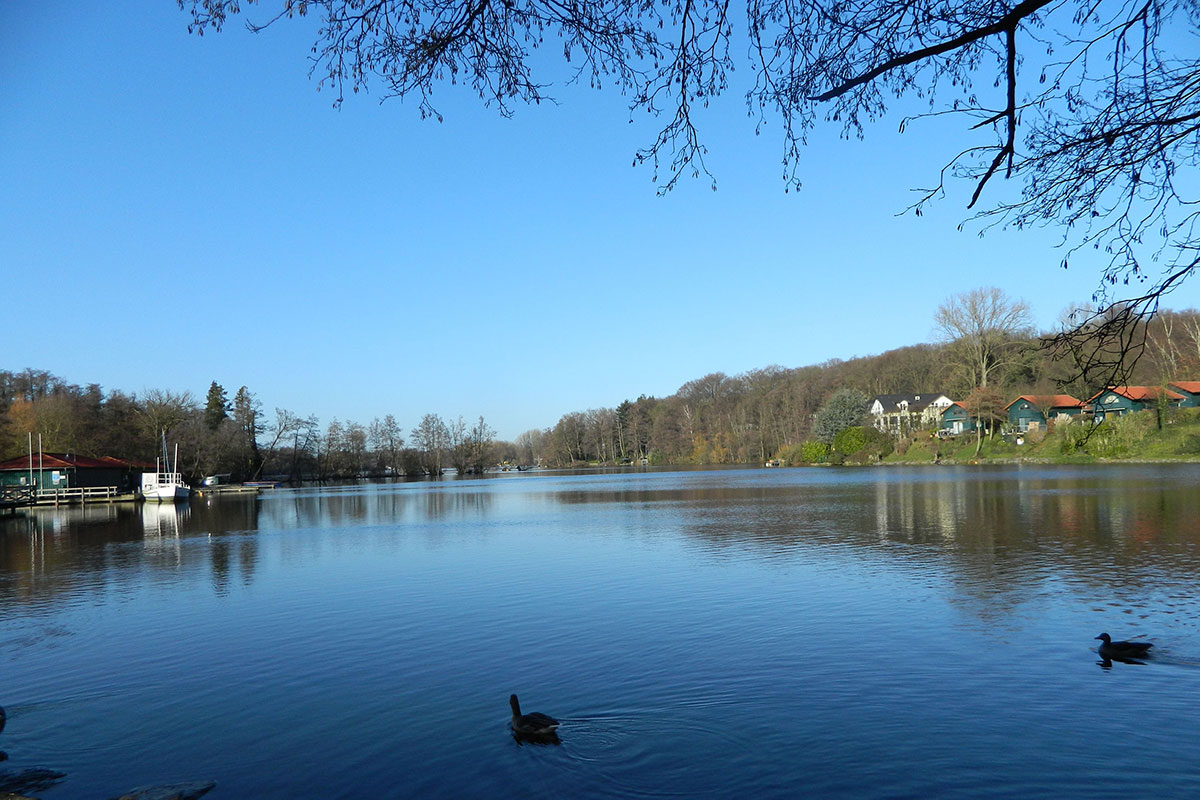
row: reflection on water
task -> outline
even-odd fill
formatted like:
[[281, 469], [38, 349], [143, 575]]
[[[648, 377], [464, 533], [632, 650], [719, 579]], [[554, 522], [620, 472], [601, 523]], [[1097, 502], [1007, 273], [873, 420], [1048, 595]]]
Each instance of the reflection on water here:
[[[987, 614], [1007, 595], [1023, 597], [1047, 580], [1112, 587], [1115, 592], [1136, 593], [1165, 579], [1180, 583], [1200, 576], [1200, 494], [1195, 466], [1176, 467], [822, 470], [667, 473], [389, 485], [279, 491], [262, 498], [220, 497], [175, 504], [111, 504], [37, 509], [5, 521], [0, 547], [4, 595], [48, 600], [57, 590], [105, 586], [105, 582], [79, 579], [90, 572], [112, 577], [116, 567], [175, 570], [207, 562], [215, 588], [225, 586], [232, 575], [243, 584], [253, 581], [261, 535], [276, 532], [350, 529], [392, 536], [401, 531], [426, 535], [429, 545], [472, 530], [482, 530], [536, 507], [599, 505], [622, 509], [631, 524], [613, 533], [653, 532], [663, 520], [711, 554], [727, 553], [731, 558], [788, 558], [804, 548], [868, 548], [895, 558], [936, 563], [970, 600], [987, 605]], [[321, 559], [327, 542], [304, 537], [296, 542], [275, 542], [293, 558]], [[142, 541], [141, 549], [113, 551], [114, 544]], [[186, 547], [188, 539], [203, 538], [203, 546]]]
[[[819, 797], [1089, 796], [1100, 779], [1116, 792], [1188, 797], [1200, 792], [1200, 743], [1194, 738], [1192, 698], [1200, 691], [1200, 466], [750, 470], [553, 475], [276, 491], [257, 496], [197, 497], [187, 504], [39, 509], [0, 522], [0, 664], [4, 665], [5, 748], [13, 759], [66, 769], [71, 781], [45, 797], [110, 796], [139, 783], [212, 778], [229, 797], [303, 796], [314, 784], [333, 797], [507, 796], [515, 785], [570, 797], [795, 796], [796, 787]], [[524, 747], [507, 733], [507, 695], [527, 691], [563, 722], [557, 747]], [[1102, 630], [1157, 643], [1144, 666], [1098, 662], [1093, 637]], [[1102, 736], [1089, 736], [1096, 708], [1137, 707], [1137, 719], [1115, 719]], [[413, 730], [413, 720], [447, 721], [445, 731]]]
[[183, 550], [180, 539], [180, 533], [184, 516], [189, 512], [187, 503], [143, 503], [141, 507], [145, 563], [155, 569], [164, 570], [177, 569], [183, 564]]
[[190, 516], [190, 506], [186, 501], [176, 503], [143, 503], [141, 507], [143, 529], [147, 539], [160, 539], [165, 538], [178, 539], [183, 522]]

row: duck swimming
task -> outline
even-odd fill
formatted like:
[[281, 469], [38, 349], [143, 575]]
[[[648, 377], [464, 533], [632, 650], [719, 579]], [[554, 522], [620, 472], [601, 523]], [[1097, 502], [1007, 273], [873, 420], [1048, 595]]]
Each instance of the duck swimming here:
[[553, 735], [560, 724], [557, 720], [545, 714], [534, 712], [522, 715], [517, 695], [513, 694], [510, 698], [510, 705], [513, 713], [511, 726], [515, 733], [532, 736], [546, 736]]
[[1125, 659], [1145, 657], [1154, 644], [1147, 642], [1125, 641], [1112, 641], [1109, 633], [1101, 633], [1096, 639], [1103, 642], [1098, 648], [1098, 654], [1105, 659]]

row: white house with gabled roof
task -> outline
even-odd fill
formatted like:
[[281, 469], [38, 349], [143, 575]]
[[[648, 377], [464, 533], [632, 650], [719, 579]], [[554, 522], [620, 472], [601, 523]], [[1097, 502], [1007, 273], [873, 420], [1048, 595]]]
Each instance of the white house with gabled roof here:
[[954, 403], [947, 394], [936, 392], [913, 394], [895, 394], [879, 395], [872, 399], [868, 407], [875, 428], [897, 437], [906, 435], [915, 430], [935, 427], [943, 411]]

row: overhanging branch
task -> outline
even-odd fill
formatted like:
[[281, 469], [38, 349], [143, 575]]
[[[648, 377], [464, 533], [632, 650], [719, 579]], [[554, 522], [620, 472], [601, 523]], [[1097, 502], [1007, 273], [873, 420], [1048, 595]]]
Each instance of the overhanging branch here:
[[996, 22], [967, 32], [952, 39], [898, 56], [827, 91], [810, 99], [822, 102], [838, 97], [859, 86], [867, 83], [894, 69], [955, 50], [987, 37], [1010, 30], [1014, 30], [1021, 21], [1055, 0], [1024, 0]]

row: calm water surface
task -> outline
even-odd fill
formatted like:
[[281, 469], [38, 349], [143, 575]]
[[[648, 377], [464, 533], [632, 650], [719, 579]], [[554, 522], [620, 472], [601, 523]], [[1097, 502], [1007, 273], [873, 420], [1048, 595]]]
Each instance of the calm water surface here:
[[[477, 480], [275, 491], [258, 498], [199, 498], [182, 507], [46, 509], [0, 523], [0, 701], [10, 714], [0, 741], [10, 767], [48, 766], [69, 774], [43, 798], [106, 798], [141, 784], [212, 778], [215, 798], [592, 797], [1200, 797], [1200, 465], [1157, 466], [748, 470], [579, 475], [525, 474]], [[507, 697], [563, 720], [559, 745], [529, 745], [510, 736]], [[1099, 664], [1094, 635], [1156, 640], [1155, 658], [1145, 665]]]

